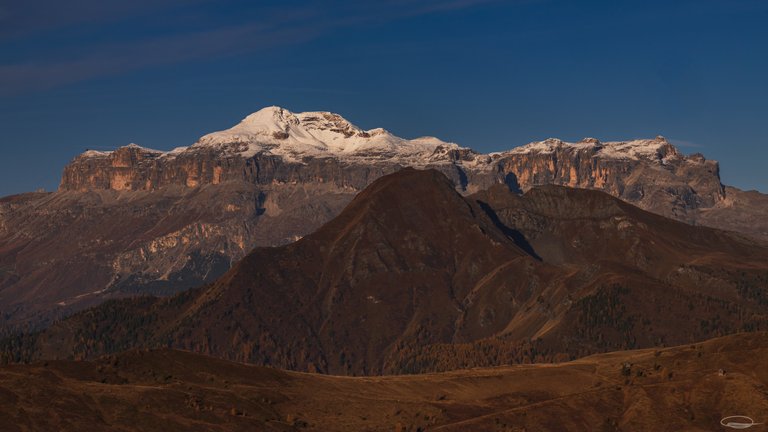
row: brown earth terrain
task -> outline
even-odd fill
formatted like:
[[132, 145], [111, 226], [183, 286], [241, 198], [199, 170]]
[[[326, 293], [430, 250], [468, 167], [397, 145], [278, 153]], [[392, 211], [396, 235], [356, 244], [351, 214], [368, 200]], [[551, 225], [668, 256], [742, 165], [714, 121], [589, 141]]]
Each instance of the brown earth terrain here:
[[[225, 361], [187, 352], [170, 350], [133, 351], [83, 362], [60, 361], [0, 367], [0, 424], [4, 431], [157, 431], [402, 431], [649, 431], [672, 430], [701, 431], [727, 430], [720, 421], [730, 415], [746, 415], [759, 424], [748, 430], [765, 430], [768, 410], [768, 334], [760, 332], [725, 337], [672, 348], [614, 352], [558, 364], [534, 364], [471, 369], [437, 374], [379, 377], [343, 377], [291, 372]], [[729, 419], [734, 422], [749, 423], [746, 419]]]

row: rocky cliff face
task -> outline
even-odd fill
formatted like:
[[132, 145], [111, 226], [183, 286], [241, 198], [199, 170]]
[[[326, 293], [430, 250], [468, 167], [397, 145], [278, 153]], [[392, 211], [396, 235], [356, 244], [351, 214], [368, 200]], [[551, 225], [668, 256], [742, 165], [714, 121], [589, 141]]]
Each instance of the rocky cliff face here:
[[[246, 157], [236, 154], [223, 154], [211, 149], [187, 151], [177, 155], [171, 155], [131, 145], [110, 152], [87, 152], [76, 158], [65, 168], [59, 190], [84, 192], [94, 190], [139, 191], [150, 191], [177, 186], [188, 188], [234, 182], [242, 182], [261, 186], [307, 184], [329, 184], [341, 190], [360, 190], [377, 178], [411, 165], [406, 161], [371, 160], [367, 161], [345, 160], [331, 156], [319, 157], [307, 157], [300, 162], [285, 160], [279, 156], [264, 153]], [[482, 170], [464, 166], [459, 158], [468, 153], [472, 160], [481, 157], [470, 152], [446, 152], [443, 158], [436, 160], [425, 160], [419, 167], [437, 169], [453, 180], [460, 190], [475, 189], [502, 181], [504, 177], [501, 173], [486, 169]]]
[[506, 152], [501, 164], [503, 173], [514, 174], [524, 191], [536, 185], [554, 184], [578, 188], [598, 189], [651, 211], [670, 217], [691, 222], [695, 221], [697, 209], [714, 207], [725, 199], [725, 191], [720, 182], [718, 162], [706, 160], [701, 154], [685, 156], [661, 136], [654, 139], [604, 144], [595, 139], [586, 139], [578, 143], [567, 143], [553, 139], [531, 144]]
[[428, 142], [418, 155], [391, 154], [386, 157], [376, 153], [347, 155], [332, 151], [298, 154], [288, 157], [272, 147], [255, 149], [239, 144], [217, 145], [198, 145], [165, 153], [130, 145], [111, 152], [85, 152], [65, 168], [60, 190], [78, 191], [103, 190], [151, 191], [173, 186], [189, 188], [235, 182], [243, 182], [261, 187], [302, 184], [326, 184], [346, 192], [359, 191], [375, 179], [408, 166], [437, 169], [452, 179], [462, 193], [472, 193], [503, 182], [513, 189], [525, 191], [537, 185], [550, 184], [601, 190], [653, 212], [687, 222], [734, 230], [767, 240], [768, 222], [730, 224], [726, 215], [736, 200], [740, 202], [743, 214], [758, 216], [763, 206], [760, 194], [744, 194], [734, 187], [727, 191], [720, 181], [718, 163], [698, 154], [685, 156], [661, 136], [654, 139], [603, 143], [595, 139], [586, 139], [574, 144], [552, 139], [516, 148], [509, 151], [485, 155], [440, 141]]
[[242, 182], [231, 182], [219, 185], [206, 185], [195, 188], [175, 186], [152, 191], [130, 191], [96, 190], [86, 192], [64, 191], [48, 194], [32, 194], [15, 197], [12, 201], [0, 203], [0, 215], [6, 228], [0, 235], [0, 306], [8, 325], [47, 321], [110, 298], [139, 294], [169, 294], [214, 280], [256, 245], [270, 246], [288, 243], [314, 230], [339, 212], [354, 195], [352, 190], [343, 191], [326, 184], [291, 184], [259, 186]]
[[717, 163], [700, 155], [684, 156], [663, 138], [603, 143], [591, 138], [574, 144], [552, 139], [497, 153], [484, 154], [430, 137], [405, 140], [382, 129], [361, 130], [337, 115], [323, 112], [293, 113], [275, 106], [253, 113], [233, 128], [204, 136], [193, 145], [165, 152], [129, 145], [110, 152], [88, 151], [74, 159], [64, 170], [59, 190], [51, 194], [27, 194], [0, 200], [0, 308], [7, 323], [43, 321], [110, 298], [139, 293], [167, 294], [213, 280], [254, 247], [283, 245], [304, 236], [335, 216], [357, 193], [378, 178], [406, 167], [433, 168], [445, 174], [462, 194], [471, 194], [499, 183], [523, 192], [539, 184], [554, 184], [602, 190], [648, 210], [683, 221], [734, 230], [768, 240], [768, 202], [763, 195], [721, 186]]

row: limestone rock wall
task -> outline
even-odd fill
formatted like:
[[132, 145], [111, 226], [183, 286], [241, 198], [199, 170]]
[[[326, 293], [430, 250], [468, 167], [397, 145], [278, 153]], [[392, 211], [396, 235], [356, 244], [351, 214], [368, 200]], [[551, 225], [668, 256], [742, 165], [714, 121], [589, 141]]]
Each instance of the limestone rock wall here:
[[540, 185], [553, 184], [579, 188], [598, 189], [648, 210], [670, 217], [691, 222], [695, 219], [695, 209], [713, 207], [725, 199], [725, 190], [720, 182], [718, 162], [705, 159], [702, 155], [682, 156], [670, 145], [665, 152], [661, 152], [656, 160], [638, 159], [605, 158], [597, 157], [597, 147], [579, 148], [564, 146], [551, 152], [516, 154], [508, 154], [500, 161], [501, 169], [507, 176], [512, 175], [522, 191]]

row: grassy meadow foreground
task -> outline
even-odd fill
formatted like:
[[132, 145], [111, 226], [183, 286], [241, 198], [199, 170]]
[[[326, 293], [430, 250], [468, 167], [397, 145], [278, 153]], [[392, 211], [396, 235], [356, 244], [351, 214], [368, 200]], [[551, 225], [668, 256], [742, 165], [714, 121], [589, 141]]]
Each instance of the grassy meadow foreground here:
[[0, 423], [6, 431], [41, 430], [155, 430], [162, 425], [164, 431], [302, 431], [438, 431], [697, 430], [706, 431], [723, 429], [719, 421], [727, 415], [746, 415], [761, 423], [768, 406], [768, 333], [737, 334], [680, 347], [618, 352], [596, 355], [567, 363], [505, 366], [432, 374], [377, 377], [345, 377], [300, 373], [236, 363], [176, 350], [133, 351], [85, 362], [53, 361], [28, 365], [11, 365], [0, 368]]

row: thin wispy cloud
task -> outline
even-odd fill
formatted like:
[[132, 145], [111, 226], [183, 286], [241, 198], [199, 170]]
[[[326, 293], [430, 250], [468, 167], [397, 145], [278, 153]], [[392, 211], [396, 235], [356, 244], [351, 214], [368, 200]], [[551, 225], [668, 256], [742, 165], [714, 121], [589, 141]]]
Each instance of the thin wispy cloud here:
[[175, 8], [192, 6], [215, 0], [143, 0], [121, 1], [99, 0], [80, 0], [76, 2], [44, 0], [25, 0], [8, 2], [0, 6], [0, 41], [54, 31], [64, 28], [89, 24], [96, 24], [107, 25], [116, 21]]
[[[166, 35], [147, 36], [138, 34], [125, 40], [106, 42], [93, 41], [84, 45], [65, 46], [24, 56], [32, 58], [0, 65], [0, 96], [17, 95], [32, 91], [40, 91], [78, 82], [182, 63], [252, 54], [261, 50], [310, 41], [335, 29], [468, 8], [498, 1], [494, 0], [457, 0], [445, 2], [434, 1], [395, 0], [376, 4], [364, 3], [356, 8], [306, 6], [262, 8], [251, 14], [258, 18], [244, 19], [243, 23], [216, 25], [194, 31], [181, 29]], [[114, 3], [89, 0], [70, 11], [58, 2], [38, 1], [0, 11], [0, 24], [6, 24], [0, 35], [6, 45], [40, 33], [89, 23], [96, 24], [93, 34], [102, 34], [111, 23], [160, 10], [205, 3], [210, 0], [195, 0], [194, 4], [175, 0], [123, 2]], [[50, 8], [42, 7], [50, 3]], [[398, 8], [391, 7], [394, 2]]]
[[[499, 0], [456, 0], [452, 1], [443, 1], [421, 6], [409, 11], [409, 14], [414, 15], [420, 15], [445, 11], [459, 10], [492, 3], [497, 3]], [[523, 1], [519, 1], [516, 3], [523, 3]], [[408, 2], [411, 3], [419, 3], [417, 2]]]
[[0, 95], [17, 94], [32, 90], [41, 90], [90, 79], [127, 73], [152, 67], [160, 67], [204, 58], [213, 59], [247, 53], [264, 48], [305, 41], [316, 36], [321, 29], [304, 26], [297, 28], [270, 28], [259, 25], [246, 25], [201, 32], [140, 41], [107, 45], [95, 53], [83, 58], [67, 61], [31, 63], [0, 66]]

